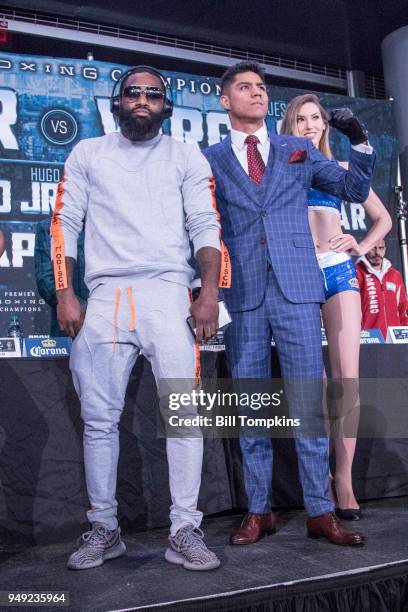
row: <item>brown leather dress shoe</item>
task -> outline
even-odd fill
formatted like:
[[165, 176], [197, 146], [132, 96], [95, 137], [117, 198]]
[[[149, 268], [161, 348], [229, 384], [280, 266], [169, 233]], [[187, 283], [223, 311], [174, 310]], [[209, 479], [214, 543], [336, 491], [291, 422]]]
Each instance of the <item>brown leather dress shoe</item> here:
[[232, 533], [230, 539], [230, 544], [239, 545], [244, 545], [256, 543], [263, 535], [270, 535], [274, 533], [276, 529], [276, 517], [272, 512], [260, 514], [256, 513], [247, 513], [243, 519], [240, 528]]
[[314, 538], [324, 537], [334, 544], [346, 546], [357, 545], [364, 545], [364, 537], [360, 532], [353, 531], [341, 523], [333, 512], [329, 512], [316, 517], [309, 517], [307, 520], [307, 532], [309, 537]]

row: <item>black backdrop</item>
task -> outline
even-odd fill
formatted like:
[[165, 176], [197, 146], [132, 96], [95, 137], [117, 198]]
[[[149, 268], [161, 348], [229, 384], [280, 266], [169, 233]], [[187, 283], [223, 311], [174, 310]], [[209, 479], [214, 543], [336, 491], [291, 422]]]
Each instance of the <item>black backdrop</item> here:
[[[88, 505], [83, 472], [82, 431], [79, 403], [73, 388], [67, 360], [29, 359], [0, 360], [0, 378], [3, 382], [0, 418], [0, 536], [6, 542], [26, 541], [40, 543], [48, 543], [74, 538], [87, 526], [85, 514]], [[120, 436], [121, 449], [118, 474], [119, 517], [123, 529], [143, 529], [167, 525], [170, 501], [164, 440], [156, 437], [155, 387], [150, 365], [143, 359], [139, 359], [129, 381], [125, 409], [121, 419]], [[360, 500], [408, 494], [408, 439], [392, 439], [359, 439], [353, 468], [356, 494]], [[206, 439], [199, 507], [206, 515], [246, 507], [238, 440]], [[302, 496], [297, 474], [297, 461], [292, 440], [274, 440], [273, 504], [278, 507], [302, 506]], [[405, 345], [361, 346], [361, 375], [367, 378], [408, 378], [408, 356]], [[207, 377], [224, 376], [226, 372], [225, 353], [203, 353], [203, 375]]]

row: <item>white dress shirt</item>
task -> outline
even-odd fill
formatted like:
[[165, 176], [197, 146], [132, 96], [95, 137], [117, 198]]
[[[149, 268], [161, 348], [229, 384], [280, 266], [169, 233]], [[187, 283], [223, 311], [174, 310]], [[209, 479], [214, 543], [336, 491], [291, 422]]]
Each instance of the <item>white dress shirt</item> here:
[[[231, 128], [230, 136], [231, 134], [231, 142], [233, 151], [247, 175], [248, 173], [247, 144], [245, 144], [245, 140], [249, 134]], [[262, 127], [257, 130], [253, 135], [259, 138], [259, 142], [257, 148], [261, 155], [265, 165], [267, 165], [270, 148], [270, 141], [265, 122]]]
[[[230, 130], [231, 142], [233, 151], [247, 175], [248, 173], [247, 144], [245, 144], [245, 140], [249, 134], [233, 129]], [[261, 155], [265, 165], [267, 165], [270, 148], [270, 140], [265, 122], [253, 135], [258, 137], [259, 141], [257, 148]], [[362, 153], [368, 154], [372, 154], [373, 150], [371, 145], [362, 144], [357, 145], [353, 145], [352, 148]]]

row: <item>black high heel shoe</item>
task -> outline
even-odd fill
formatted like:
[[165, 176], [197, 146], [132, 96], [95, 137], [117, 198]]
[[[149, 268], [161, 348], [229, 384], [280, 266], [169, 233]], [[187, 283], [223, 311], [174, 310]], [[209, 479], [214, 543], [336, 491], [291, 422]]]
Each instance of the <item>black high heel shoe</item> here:
[[335, 513], [337, 517], [343, 520], [352, 521], [360, 520], [363, 516], [361, 509], [362, 508], [354, 509], [347, 509], [335, 508]]

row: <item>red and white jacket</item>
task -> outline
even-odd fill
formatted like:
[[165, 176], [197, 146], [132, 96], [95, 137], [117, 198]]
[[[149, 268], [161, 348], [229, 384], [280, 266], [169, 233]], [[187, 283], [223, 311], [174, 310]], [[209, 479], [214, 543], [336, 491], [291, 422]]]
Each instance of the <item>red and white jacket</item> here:
[[375, 270], [364, 256], [357, 260], [356, 269], [361, 293], [362, 329], [379, 328], [386, 339], [388, 326], [408, 325], [408, 317], [407, 313], [408, 303], [405, 286], [400, 272], [394, 268], [389, 260], [384, 257], [381, 271]]

